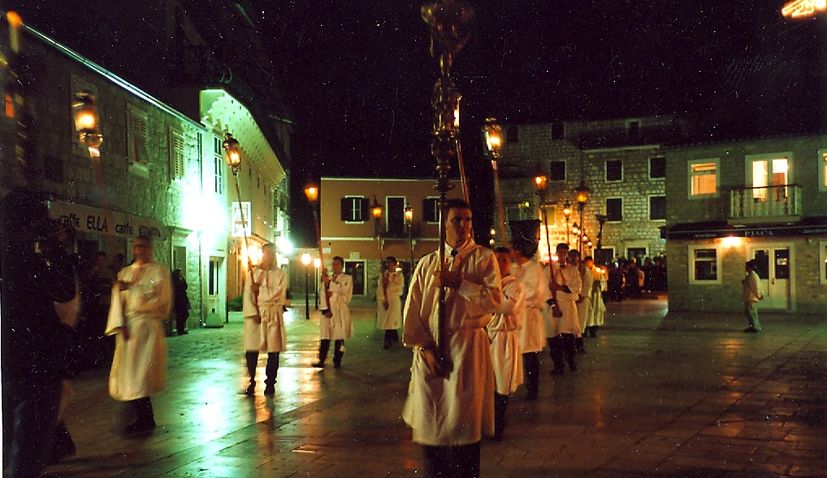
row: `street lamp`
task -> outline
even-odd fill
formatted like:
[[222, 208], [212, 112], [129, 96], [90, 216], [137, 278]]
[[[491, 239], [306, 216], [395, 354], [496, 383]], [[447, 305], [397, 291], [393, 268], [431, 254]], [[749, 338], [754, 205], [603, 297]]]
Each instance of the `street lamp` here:
[[301, 255], [301, 261], [305, 268], [305, 298], [306, 320], [310, 320], [309, 297], [309, 267], [312, 261], [312, 256], [306, 252]]
[[505, 215], [499, 181], [498, 166], [498, 160], [502, 158], [501, 149], [505, 141], [502, 127], [495, 118], [490, 117], [485, 120], [483, 128], [483, 137], [486, 148], [486, 151], [490, 158], [492, 167], [494, 181], [495, 197], [497, 202], [498, 218], [497, 225], [500, 235], [500, 241], [505, 241], [507, 237], [505, 231]]
[[412, 206], [407, 206], [404, 211], [404, 215], [406, 227], [408, 235], [409, 248], [410, 256], [410, 270], [411, 276], [413, 275], [414, 265], [414, 248], [412, 238], [412, 232], [413, 210]]
[[563, 212], [565, 218], [566, 224], [566, 242], [568, 245], [570, 240], [569, 237], [569, 227], [570, 219], [572, 212], [570, 200], [566, 199], [564, 203]]
[[374, 221], [374, 232], [378, 242], [378, 248], [381, 261], [382, 259], [382, 249], [383, 251], [382, 242], [382, 232], [381, 221], [383, 213], [383, 208], [378, 202], [376, 196], [374, 196], [373, 201], [370, 207], [370, 213]]
[[[588, 196], [591, 191], [586, 185], [584, 180], [582, 178], [579, 185], [575, 190], [575, 200], [578, 204], [579, 218], [581, 230], [584, 228], [583, 213], [586, 203], [588, 200]], [[578, 249], [582, 257], [583, 236], [582, 238], [582, 234], [579, 238]]]
[[250, 275], [251, 285], [251, 289], [253, 292], [253, 303], [258, 314], [258, 307], [257, 300], [258, 296], [253, 269], [252, 259], [249, 253], [250, 249], [248, 242], [247, 231], [247, 223], [244, 216], [244, 211], [242, 205], [238, 175], [241, 165], [241, 158], [239, 148], [239, 142], [233, 138], [232, 133], [225, 133], [225, 139], [222, 144], [225, 154], [225, 160], [230, 167], [233, 174], [240, 217], [242, 225], [242, 232], [244, 248], [247, 252], [246, 257], [248, 270]]
[[552, 258], [551, 249], [550, 236], [548, 224], [547, 212], [545, 206], [544, 208], [547, 194], [548, 177], [543, 171], [538, 171], [535, 175], [533, 179], [536, 192], [539, 198], [539, 203], [544, 225], [547, 245], [547, 251], [550, 263]]
[[75, 127], [80, 143], [86, 145], [92, 158], [100, 158], [100, 146], [103, 141], [103, 136], [100, 131], [100, 123], [96, 100], [94, 95], [86, 91], [80, 91], [74, 94], [72, 102], [72, 107]]
[[597, 251], [599, 255], [602, 250], [602, 246], [603, 228], [607, 219], [607, 215], [603, 214], [597, 214], [596, 216], [599, 226], [599, 231], [597, 237]]

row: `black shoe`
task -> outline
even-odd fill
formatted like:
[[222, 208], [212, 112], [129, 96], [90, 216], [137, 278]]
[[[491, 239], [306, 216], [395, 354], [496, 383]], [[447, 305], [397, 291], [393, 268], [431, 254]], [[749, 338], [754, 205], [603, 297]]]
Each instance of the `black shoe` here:
[[146, 422], [136, 421], [136, 422], [126, 427], [125, 432], [127, 434], [134, 434], [147, 433], [152, 431], [156, 428], [156, 424], [153, 420]]
[[334, 368], [336, 369], [340, 369], [341, 367], [341, 362], [334, 362]]
[[245, 390], [241, 392], [242, 395], [251, 396], [253, 396], [255, 392], [255, 383], [251, 383]]
[[324, 369], [322, 368], [325, 368], [325, 363], [320, 361], [321, 362], [316, 362], [312, 364], [312, 367]]
[[267, 384], [264, 391], [264, 395], [267, 396], [273, 396], [275, 393], [275, 388], [273, 384]]

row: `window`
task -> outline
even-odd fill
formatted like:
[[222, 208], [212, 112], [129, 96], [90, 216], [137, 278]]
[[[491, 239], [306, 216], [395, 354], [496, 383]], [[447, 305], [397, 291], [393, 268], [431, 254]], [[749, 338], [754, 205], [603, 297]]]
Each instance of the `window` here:
[[644, 260], [647, 256], [647, 247], [628, 247], [626, 251], [626, 257], [630, 259], [635, 258], [638, 265], [642, 265]]
[[218, 194], [223, 194], [224, 176], [223, 140], [219, 137], [214, 135], [213, 140], [213, 155], [214, 177], [214, 192]]
[[649, 159], [649, 175], [650, 179], [662, 179], [666, 177], [666, 157], [653, 157]]
[[666, 220], [666, 196], [649, 196], [649, 220]]
[[438, 223], [440, 215], [439, 206], [439, 199], [434, 197], [428, 197], [423, 200], [423, 217], [425, 222], [430, 223]]
[[820, 241], [819, 246], [819, 266], [820, 284], [827, 284], [827, 241]]
[[183, 134], [179, 131], [169, 128], [169, 155], [170, 177], [172, 180], [179, 179], [183, 179], [185, 172], [185, 156], [184, 149], [185, 147]]
[[220, 259], [214, 258], [210, 258], [209, 262], [208, 275], [208, 296], [215, 296], [219, 294], [220, 288], [220, 268], [221, 264]]
[[608, 222], [618, 222], [622, 221], [622, 198], [606, 198], [606, 214]]
[[605, 180], [608, 182], [615, 182], [623, 180], [623, 169], [622, 160], [608, 160], [605, 164]]
[[386, 231], [389, 235], [400, 236], [405, 233], [405, 226], [404, 213], [406, 202], [406, 197], [386, 197], [385, 217], [386, 227]]
[[564, 181], [566, 178], [566, 161], [561, 160], [550, 161], [549, 172], [550, 170], [549, 179], [553, 181]]
[[146, 147], [147, 125], [147, 117], [146, 113], [130, 105], [127, 110], [128, 118], [127, 140], [128, 144], [128, 159], [131, 166], [139, 166], [146, 168], [148, 164], [149, 160]]
[[718, 250], [710, 246], [689, 246], [689, 260], [690, 264], [689, 271], [689, 282], [692, 284], [720, 284], [721, 282], [719, 273], [720, 261]]
[[365, 222], [367, 216], [368, 202], [366, 198], [362, 196], [346, 196], [340, 199], [340, 208], [341, 220], [344, 222], [351, 222], [360, 223]]
[[349, 275], [350, 275], [353, 281], [352, 295], [360, 296], [365, 295], [365, 288], [366, 282], [365, 277], [366, 271], [364, 260], [345, 260], [344, 265], [344, 272]]
[[508, 222], [525, 220], [530, 219], [536, 219], [533, 213], [533, 208], [527, 207], [522, 204], [515, 206], [509, 206], [505, 208], [506, 220]]
[[823, 149], [818, 151], [818, 164], [819, 186], [819, 191], [827, 191], [827, 149]]
[[640, 131], [640, 121], [636, 120], [627, 122], [627, 134], [630, 139], [635, 139], [639, 137]]
[[719, 159], [713, 159], [711, 160], [698, 160], [690, 161], [688, 166], [689, 168], [688, 173], [690, 177], [689, 184], [689, 194], [690, 198], [715, 196], [718, 192], [719, 176]]
[[554, 122], [551, 126], [551, 140], [560, 140], [564, 139], [565, 133], [565, 128], [563, 122]]
[[511, 143], [519, 143], [519, 131], [517, 126], [505, 126], [505, 134], [506, 144]]

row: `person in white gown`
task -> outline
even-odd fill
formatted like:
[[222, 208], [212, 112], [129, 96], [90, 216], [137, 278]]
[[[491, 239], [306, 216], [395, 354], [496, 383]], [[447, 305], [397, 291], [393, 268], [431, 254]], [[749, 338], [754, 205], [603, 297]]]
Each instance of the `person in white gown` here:
[[587, 266], [592, 272], [594, 280], [590, 300], [590, 313], [586, 325], [585, 335], [593, 338], [597, 338], [597, 330], [604, 325], [605, 315], [605, 305], [603, 299], [603, 291], [606, 290], [607, 274], [605, 268], [595, 266], [593, 259], [588, 256], [585, 261]]
[[[334, 368], [340, 369], [345, 350], [345, 339], [352, 337], [353, 333], [353, 326], [349, 304], [351, 300], [353, 291], [353, 280], [351, 276], [344, 273], [344, 258], [336, 256], [332, 261], [333, 274], [329, 277], [323, 269], [322, 276], [324, 287], [320, 294], [320, 307], [322, 314], [320, 321], [320, 338], [319, 361], [312, 365], [318, 368], [324, 368], [330, 345], [330, 341], [334, 340], [334, 354], [333, 358]], [[328, 294], [330, 298], [329, 305], [327, 298]]]
[[495, 394], [495, 430], [494, 439], [500, 442], [503, 438], [506, 421], [506, 413], [510, 397], [523, 382], [523, 368], [522, 357], [517, 330], [521, 329], [524, 301], [524, 296], [520, 282], [511, 274], [512, 260], [512, 253], [510, 249], [503, 247], [497, 247], [495, 252], [501, 275], [501, 282], [503, 294], [503, 300], [498, 310], [487, 327], [488, 334], [491, 341], [490, 347], [496, 387]]
[[[459, 477], [479, 476], [480, 444], [483, 435], [493, 435], [494, 406], [494, 380], [488, 336], [485, 329], [502, 300], [499, 270], [493, 252], [474, 243], [472, 236], [472, 212], [468, 204], [460, 200], [450, 200], [444, 222], [446, 229], [445, 264], [439, 264], [439, 252], [434, 252], [421, 259], [413, 276], [403, 314], [403, 342], [405, 346], [414, 349], [409, 390], [402, 417], [413, 430], [413, 441], [423, 447], [428, 476]], [[438, 305], [440, 286], [446, 287], [444, 337], [440, 336]]]
[[583, 261], [581, 261], [578, 268], [581, 276], [581, 289], [578, 300], [576, 301], [577, 305], [580, 329], [581, 333], [576, 339], [576, 350], [581, 353], [586, 353], [585, 344], [586, 331], [587, 323], [591, 314], [591, 295], [593, 294], [594, 278], [592, 268], [587, 266], [588, 261], [593, 264], [593, 258], [589, 256]]
[[562, 351], [571, 372], [575, 372], [577, 368], [575, 358], [575, 348], [576, 338], [582, 334], [580, 327], [578, 310], [576, 302], [579, 298], [582, 283], [578, 268], [579, 258], [579, 253], [574, 250], [568, 251], [568, 255], [563, 253], [566, 248], [557, 247], [558, 263], [552, 265], [552, 286], [556, 297], [555, 302], [560, 312], [560, 316], [551, 318], [555, 325], [554, 329], [557, 334], [552, 340], [555, 345], [552, 350], [552, 354], [555, 364], [552, 374], [563, 374], [563, 362], [560, 356]]
[[245, 360], [250, 382], [244, 394], [250, 396], [254, 394], [256, 383], [256, 374], [259, 352], [267, 352], [266, 374], [264, 395], [274, 395], [279, 365], [279, 353], [286, 350], [286, 335], [283, 314], [286, 303], [287, 280], [286, 273], [275, 265], [275, 246], [271, 242], [262, 246], [262, 256], [260, 264], [252, 269], [253, 282], [248, 275], [244, 285], [243, 302]]
[[146, 432], [153, 430], [156, 426], [150, 396], [162, 391], [165, 384], [167, 351], [162, 321], [170, 315], [172, 304], [172, 291], [170, 271], [164, 266], [154, 261], [152, 243], [148, 237], [140, 236], [133, 241], [134, 262], [120, 271], [114, 286], [106, 331], [106, 335], [116, 335], [115, 352], [109, 378], [109, 393], [115, 400], [132, 402], [135, 408], [137, 420], [126, 428], [127, 433]]
[[392, 256], [385, 259], [384, 269], [380, 275], [377, 286], [377, 329], [384, 331], [384, 348], [389, 349], [399, 341], [398, 330], [401, 324], [401, 317], [402, 309], [401, 298], [404, 288], [404, 277], [398, 269], [398, 261]]

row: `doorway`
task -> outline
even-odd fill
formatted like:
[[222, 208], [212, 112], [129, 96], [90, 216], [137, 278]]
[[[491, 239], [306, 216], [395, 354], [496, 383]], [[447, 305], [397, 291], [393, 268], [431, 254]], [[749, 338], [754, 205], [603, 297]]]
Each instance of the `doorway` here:
[[353, 283], [353, 295], [361, 296], [365, 295], [365, 260], [345, 260], [344, 268], [344, 272], [352, 277]]
[[791, 255], [789, 246], [756, 246], [751, 249], [750, 257], [756, 261], [757, 265], [756, 271], [760, 279], [760, 288], [764, 298], [760, 304], [763, 309], [788, 310], [790, 306]]

